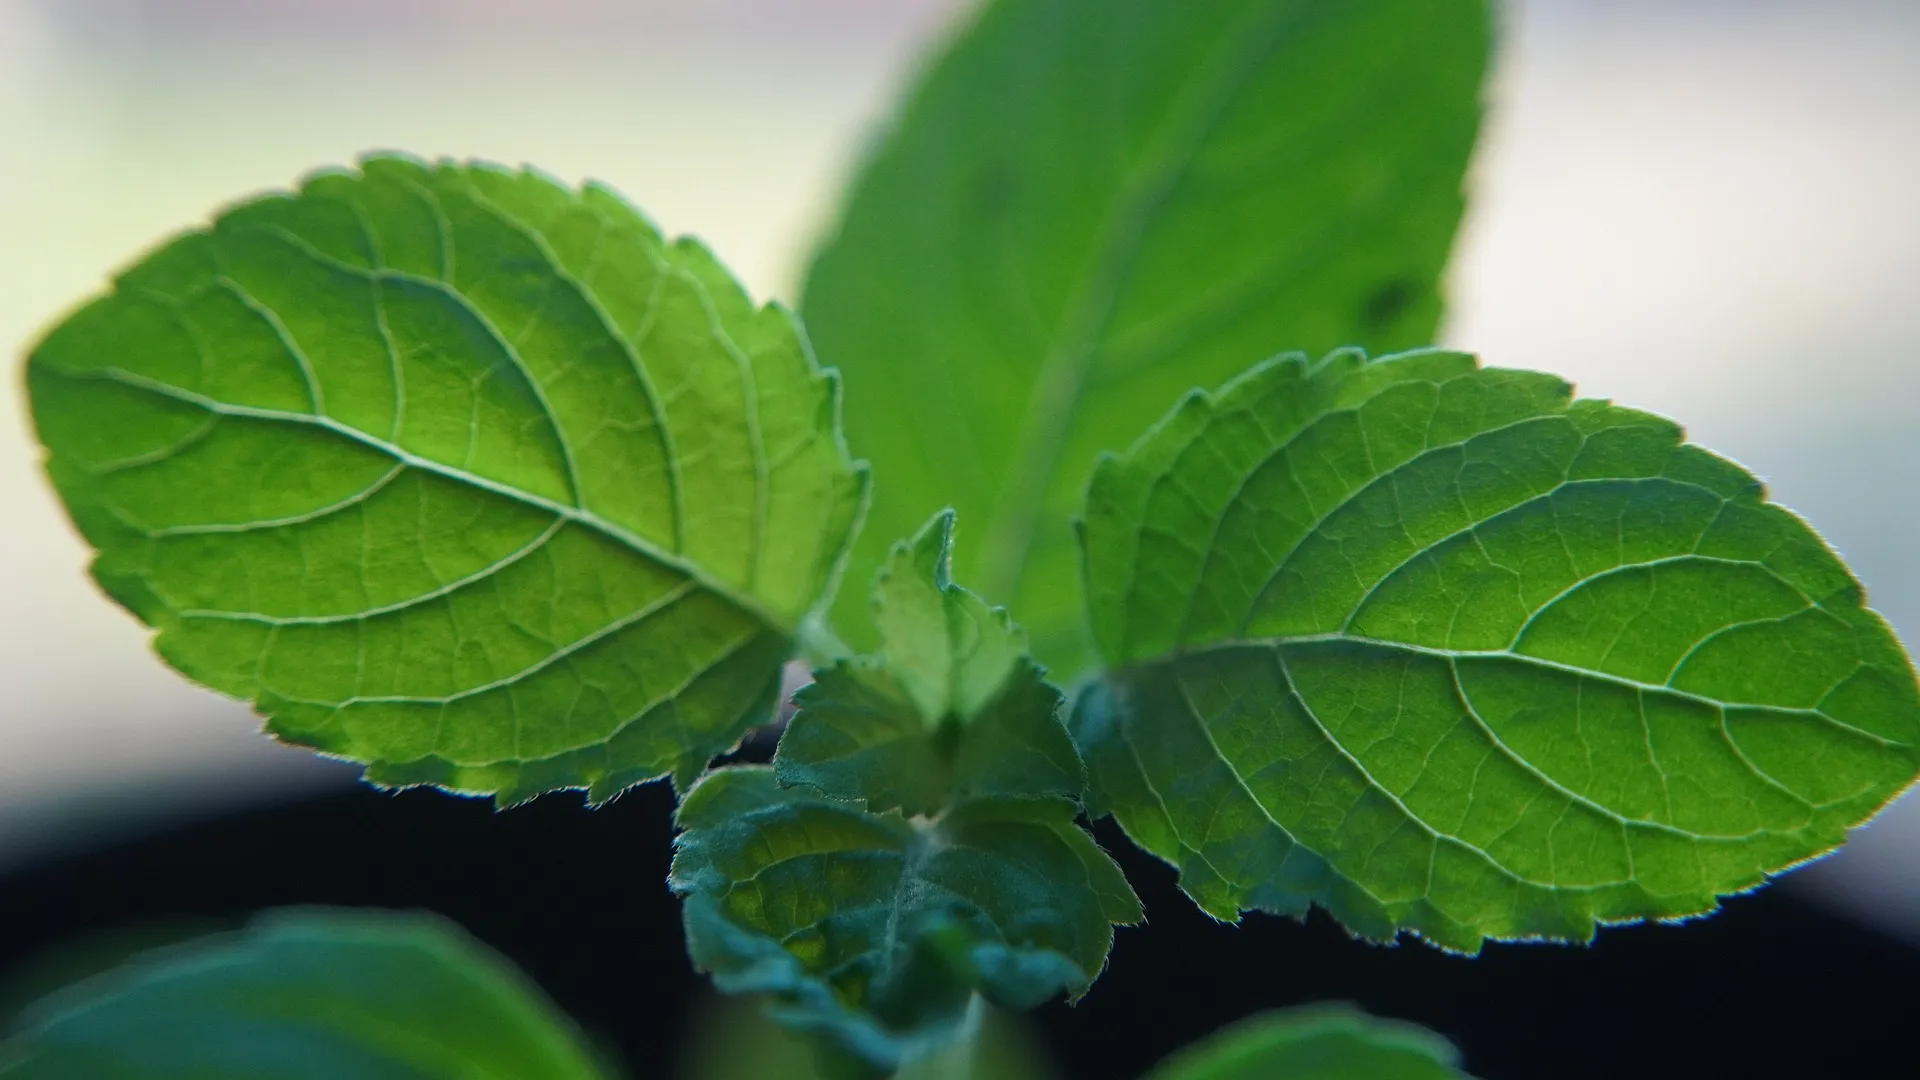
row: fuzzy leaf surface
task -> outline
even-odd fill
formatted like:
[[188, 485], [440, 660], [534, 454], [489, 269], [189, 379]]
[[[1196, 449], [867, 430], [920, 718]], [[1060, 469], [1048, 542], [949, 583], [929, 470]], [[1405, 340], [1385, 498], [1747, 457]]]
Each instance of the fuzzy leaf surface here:
[[901, 808], [907, 814], [932, 814], [957, 801], [987, 797], [1080, 799], [1083, 783], [1082, 766], [1060, 716], [1063, 698], [1028, 657], [1025, 633], [1000, 610], [950, 580], [955, 514], [944, 510], [909, 541], [896, 544], [874, 587], [874, 619], [882, 634], [882, 651], [815, 672], [815, 681], [796, 695], [797, 712], [780, 742], [775, 765], [781, 783], [806, 785], [830, 796], [860, 800], [873, 812]]
[[125, 965], [74, 985], [30, 1007], [0, 1050], [0, 1076], [16, 1080], [334, 1080], [595, 1080], [606, 1077], [570, 1020], [509, 963], [442, 919], [413, 914], [296, 910], [261, 915], [245, 930], [154, 951]]
[[1837, 555], [1742, 468], [1688, 443], [1674, 423], [1597, 400], [1572, 401], [1568, 384], [1541, 373], [1480, 369], [1468, 355], [1428, 351], [1369, 361], [1350, 351], [1313, 363], [1294, 355], [1261, 366], [1212, 395], [1194, 393], [1126, 455], [1102, 461], [1090, 490], [1083, 538], [1094, 628], [1113, 671], [1078, 700], [1072, 729], [1090, 768], [1090, 807], [1112, 811], [1136, 841], [1179, 867], [1183, 887], [1208, 913], [1230, 920], [1247, 908], [1294, 914], [1320, 903], [1358, 934], [1381, 939], [1409, 930], [1451, 950], [1476, 951], [1484, 938], [1590, 939], [1597, 923], [1692, 916], [1834, 846], [1912, 782], [1920, 768], [1920, 694], [1910, 660]]
[[975, 992], [997, 1005], [1027, 1009], [1059, 994], [1082, 995], [1103, 967], [1113, 938], [1112, 924], [1138, 922], [1141, 908], [1117, 865], [1073, 822], [1077, 807], [1067, 800], [980, 800], [932, 820], [866, 812], [856, 804], [778, 785], [770, 768], [743, 766], [709, 772], [688, 794], [677, 815], [681, 830], [669, 884], [683, 895], [690, 955], [723, 992], [768, 995], [775, 1018], [880, 1075], [934, 1052], [955, 1036]]
[[1219, 384], [1280, 348], [1394, 350], [1429, 344], [1441, 310], [1438, 283], [1462, 209], [1461, 183], [1479, 122], [1491, 23], [1484, 0], [1244, 0], [1176, 4], [1146, 0], [1003, 0], [990, 4], [929, 70], [856, 181], [839, 226], [809, 273], [801, 309], [824, 361], [846, 372], [849, 441], [882, 470], [871, 518], [834, 611], [836, 627], [858, 647], [871, 648], [860, 587], [887, 557], [888, 545], [949, 504], [977, 531], [957, 576], [1010, 610], [1032, 632], [1037, 660], [1071, 678], [1090, 663], [1070, 526], [1097, 454], [1126, 445], [1186, 389]]
[[865, 473], [849, 462], [835, 426], [837, 383], [817, 368], [791, 314], [753, 304], [705, 249], [670, 241], [607, 189], [568, 190], [532, 173], [374, 157], [358, 171], [316, 174], [294, 194], [255, 198], [150, 254], [46, 336], [28, 362], [32, 411], [54, 484], [97, 554], [92, 573], [107, 592], [155, 629], [160, 655], [191, 678], [254, 704], [275, 736], [362, 763], [381, 785], [432, 784], [512, 802], [558, 788], [587, 788], [595, 800], [664, 773], [683, 783], [770, 713], [797, 625], [827, 591], [863, 504]]
[[1148, 1073], [1142, 1080], [1471, 1080], [1458, 1069], [1458, 1053], [1445, 1039], [1419, 1026], [1373, 1018], [1349, 1007], [1311, 1006], [1268, 1013], [1249, 1018], [1180, 1051]]

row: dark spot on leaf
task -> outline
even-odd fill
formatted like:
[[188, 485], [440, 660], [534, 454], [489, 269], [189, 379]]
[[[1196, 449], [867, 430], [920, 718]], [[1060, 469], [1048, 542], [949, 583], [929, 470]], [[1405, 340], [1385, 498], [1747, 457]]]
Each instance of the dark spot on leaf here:
[[1369, 332], [1384, 331], [1406, 313], [1416, 299], [1418, 289], [1413, 281], [1403, 278], [1389, 280], [1376, 287], [1366, 297], [1359, 308], [1359, 320], [1362, 327]]

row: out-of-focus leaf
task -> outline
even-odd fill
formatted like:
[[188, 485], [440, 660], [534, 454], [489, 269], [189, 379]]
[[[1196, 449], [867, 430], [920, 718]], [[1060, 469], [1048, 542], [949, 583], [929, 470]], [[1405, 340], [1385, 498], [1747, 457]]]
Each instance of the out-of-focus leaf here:
[[1004, 613], [950, 580], [954, 516], [949, 510], [936, 516], [911, 541], [896, 544], [874, 588], [874, 621], [881, 627], [882, 650], [816, 672], [815, 682], [796, 695], [799, 710], [780, 742], [775, 768], [782, 784], [804, 784], [831, 796], [862, 800], [871, 811], [901, 808], [908, 814], [931, 814], [957, 800], [987, 797], [1079, 799], [1083, 781], [1081, 764], [1060, 717], [1062, 698], [1027, 656], [1025, 634]]
[[1910, 660], [1837, 555], [1743, 469], [1691, 444], [1674, 423], [1597, 400], [1574, 401], [1564, 381], [1532, 372], [1483, 370], [1467, 355], [1426, 351], [1369, 362], [1357, 352], [1268, 362], [1214, 394], [1193, 394], [1127, 454], [1101, 462], [1089, 494], [1083, 539], [1094, 629], [1111, 671], [1077, 701], [1072, 730], [1090, 768], [1090, 807], [1113, 812], [1135, 841], [1179, 867], [1183, 889], [1223, 920], [1251, 908], [1299, 915], [1316, 902], [1367, 938], [1412, 931], [1450, 949], [1476, 951], [1485, 937], [1588, 940], [1599, 923], [1691, 916], [1827, 850], [1913, 782], [1920, 765], [1920, 692]]
[[1140, 909], [1120, 870], [1074, 822], [1075, 805], [1065, 800], [983, 800], [963, 804], [932, 820], [866, 812], [856, 804], [778, 785], [770, 768], [733, 766], [708, 774], [689, 792], [677, 815], [681, 829], [670, 884], [685, 897], [685, 922], [692, 960], [725, 992], [767, 995], [777, 1021], [822, 1040], [844, 1057], [879, 1075], [944, 1048], [963, 1029], [974, 994], [1009, 1008], [1028, 1008], [1063, 992], [1078, 997], [1103, 968], [1116, 923], [1138, 922]]
[[1217, 384], [1283, 348], [1396, 350], [1430, 344], [1441, 309], [1438, 283], [1462, 208], [1461, 181], [1475, 137], [1491, 34], [1485, 0], [999, 0], [932, 65], [855, 183], [838, 228], [810, 271], [801, 308], [823, 360], [847, 374], [846, 423], [851, 444], [881, 470], [870, 521], [835, 609], [839, 631], [869, 648], [861, 586], [886, 557], [888, 543], [949, 504], [978, 532], [958, 576], [1008, 607], [1032, 632], [1039, 661], [1073, 677], [1089, 662], [1069, 519], [1078, 509], [1096, 454], [1125, 445], [1186, 389]]
[[[767, 1016], [764, 1011], [739, 998], [714, 1001], [688, 1041], [684, 1063], [675, 1075], [681, 1080], [839, 1080], [831, 1061], [822, 1059], [815, 1046]], [[970, 1067], [951, 1076], [950, 1080], [1055, 1080], [1036, 1035], [1021, 1015], [990, 1008], [984, 1014], [970, 1056]]]
[[1444, 1038], [1414, 1025], [1377, 1019], [1346, 1006], [1312, 1006], [1261, 1014], [1234, 1025], [1180, 1051], [1151, 1071], [1143, 1080], [1470, 1080], [1458, 1067], [1458, 1054]]
[[318, 173], [295, 194], [257, 198], [151, 253], [34, 347], [28, 369], [33, 415], [55, 485], [98, 555], [92, 573], [107, 592], [156, 629], [160, 655], [194, 680], [252, 702], [278, 737], [365, 764], [370, 780], [387, 785], [431, 784], [511, 802], [559, 788], [587, 788], [595, 801], [664, 773], [682, 783], [770, 714], [799, 623], [827, 591], [860, 512], [866, 480], [838, 440], [835, 379], [816, 367], [794, 318], [776, 307], [757, 309], [705, 249], [673, 242], [607, 189], [568, 190], [532, 173], [374, 157], [357, 173]]
[[22, 1014], [10, 1039], [0, 1046], [0, 1075], [10, 1080], [483, 1080], [598, 1080], [606, 1076], [570, 1021], [506, 961], [439, 918], [409, 914], [299, 910], [263, 915], [248, 929], [158, 950], [51, 996]]

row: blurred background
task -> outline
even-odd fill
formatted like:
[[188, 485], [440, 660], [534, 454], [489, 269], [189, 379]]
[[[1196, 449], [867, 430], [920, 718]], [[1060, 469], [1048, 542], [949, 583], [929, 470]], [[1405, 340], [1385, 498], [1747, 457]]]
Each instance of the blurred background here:
[[[832, 212], [838, 186], [919, 49], [955, 17], [956, 0], [238, 0], [0, 0], [0, 344], [17, 358], [40, 332], [143, 250], [253, 192], [289, 186], [305, 172], [380, 148], [538, 166], [569, 182], [598, 177], [626, 193], [672, 233], [698, 232], [759, 296], [791, 299], [812, 238]], [[247, 710], [185, 683], [151, 656], [145, 630], [96, 594], [83, 571], [87, 555], [44, 480], [27, 425], [19, 369], [9, 362], [0, 437], [0, 823], [0, 864], [102, 825], [124, 829], [177, 813], [351, 782], [352, 773], [261, 739]]]
[[[1920, 4], [1905, 0], [1532, 0], [1506, 6], [1508, 32], [1451, 280], [1446, 340], [1502, 365], [1545, 368], [1577, 380], [1583, 392], [1681, 418], [1697, 439], [1768, 477], [1778, 498], [1815, 522], [1867, 582], [1873, 602], [1912, 641], [1920, 641], [1920, 365]], [[568, 181], [597, 177], [625, 192], [670, 231], [699, 233], [761, 297], [794, 299], [799, 271], [861, 149], [919, 54], [967, 4], [954, 0], [0, 0], [0, 343], [18, 357], [39, 331], [142, 250], [232, 200], [376, 147], [537, 165]], [[353, 771], [267, 742], [244, 708], [188, 686], [150, 655], [144, 631], [92, 589], [82, 548], [41, 477], [15, 367], [0, 389], [0, 875], [16, 875], [218, 817], [350, 792]], [[1920, 944], [1920, 801], [1908, 798], [1860, 833], [1842, 854], [1791, 875], [1785, 888], [1843, 915]]]

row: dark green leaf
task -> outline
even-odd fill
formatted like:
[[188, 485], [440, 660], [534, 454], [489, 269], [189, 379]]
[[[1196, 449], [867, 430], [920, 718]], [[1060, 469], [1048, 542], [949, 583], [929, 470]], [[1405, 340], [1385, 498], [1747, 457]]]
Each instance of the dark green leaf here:
[[933, 65], [856, 183], [838, 230], [812, 267], [801, 307], [824, 361], [846, 372], [848, 437], [883, 470], [870, 522], [835, 610], [838, 628], [868, 648], [860, 586], [885, 557], [888, 543], [948, 504], [981, 531], [958, 575], [985, 595], [1003, 600], [1033, 634], [1037, 659], [1072, 676], [1089, 661], [1069, 524], [1097, 453], [1126, 444], [1185, 389], [1219, 383], [1281, 347], [1402, 349], [1430, 343], [1441, 308], [1437, 284], [1462, 207], [1461, 182], [1480, 116], [1479, 86], [1489, 51], [1489, 15], [1484, 0], [1257, 0], [1176, 4], [1157, 0], [999, 0]]
[[29, 1009], [0, 1051], [0, 1075], [12, 1080], [473, 1080], [595, 1080], [605, 1076], [571, 1024], [522, 974], [451, 924], [430, 916], [341, 911], [293, 911], [262, 915], [246, 930], [162, 949], [70, 987]]
[[1112, 924], [1139, 921], [1139, 906], [1119, 869], [1074, 823], [1075, 805], [1064, 800], [974, 801], [933, 820], [865, 812], [855, 804], [779, 786], [769, 768], [736, 766], [708, 774], [689, 792], [678, 813], [679, 839], [670, 883], [686, 896], [685, 919], [691, 956], [723, 992], [769, 995], [774, 1017], [882, 1073], [937, 1050], [959, 1031], [975, 992], [998, 1006], [1029, 1008], [1062, 992], [1078, 997], [1099, 973], [1112, 942]]
[[1318, 1006], [1265, 1013], [1241, 1022], [1183, 1050], [1152, 1070], [1143, 1080], [1469, 1080], [1458, 1068], [1458, 1055], [1449, 1042], [1418, 1026], [1372, 1018], [1350, 1007]]
[[[719, 999], [685, 1042], [685, 1059], [674, 1075], [681, 1080], [838, 1080], [830, 1060], [822, 1060], [815, 1047], [747, 1002], [736, 999]], [[943, 1075], [943, 1080], [1056, 1080], [1036, 1033], [1022, 1015], [991, 1008], [985, 1011], [974, 1044], [956, 1050], [968, 1060], [949, 1074], [923, 1073], [928, 1076]]]
[[776, 307], [757, 309], [702, 247], [668, 242], [630, 206], [599, 186], [572, 193], [532, 173], [375, 157], [358, 173], [316, 174], [296, 194], [251, 200], [148, 256], [36, 346], [29, 367], [33, 412], [54, 483], [99, 556], [92, 572], [110, 594], [158, 630], [158, 651], [189, 677], [255, 704], [276, 736], [366, 764], [370, 780], [394, 786], [428, 783], [513, 801], [558, 788], [587, 787], [595, 800], [666, 772], [682, 783], [769, 714], [798, 625], [829, 587], [859, 513], [866, 481], [837, 439], [835, 379], [817, 369], [793, 318]]
[[897, 543], [874, 588], [874, 620], [882, 633], [882, 651], [815, 672], [816, 681], [795, 696], [799, 710], [781, 741], [775, 763], [781, 784], [805, 784], [831, 796], [861, 800], [874, 812], [900, 807], [908, 814], [932, 814], [958, 799], [991, 797], [1080, 799], [1083, 782], [1081, 763], [1060, 719], [1061, 697], [1026, 655], [1026, 635], [1004, 613], [950, 580], [954, 514], [938, 514], [909, 542]]
[[1741, 468], [1687, 443], [1674, 423], [1597, 400], [1571, 401], [1568, 385], [1545, 374], [1479, 369], [1468, 355], [1424, 351], [1370, 363], [1355, 353], [1271, 361], [1213, 395], [1193, 394], [1126, 455], [1101, 462], [1090, 492], [1083, 536], [1095, 634], [1114, 671], [1077, 702], [1073, 730], [1091, 771], [1091, 805], [1112, 810], [1137, 842], [1179, 866], [1183, 888], [1217, 918], [1252, 909], [1299, 914], [1316, 902], [1368, 938], [1410, 930], [1448, 948], [1475, 951], [1484, 937], [1590, 939], [1596, 923], [1691, 916], [1829, 849], [1911, 783], [1920, 767], [1920, 695], [1911, 663], [1834, 552]]

